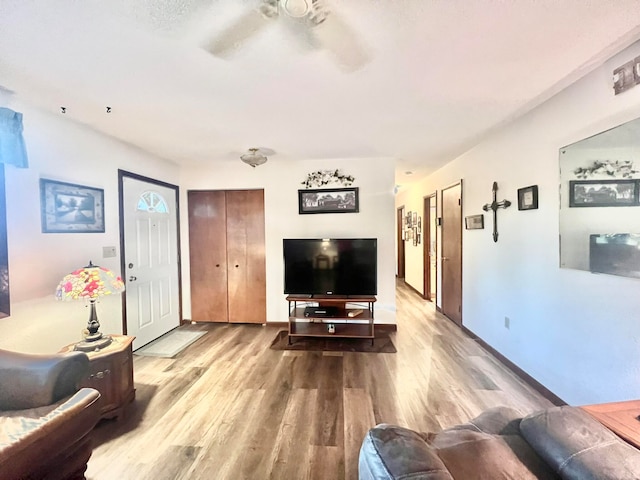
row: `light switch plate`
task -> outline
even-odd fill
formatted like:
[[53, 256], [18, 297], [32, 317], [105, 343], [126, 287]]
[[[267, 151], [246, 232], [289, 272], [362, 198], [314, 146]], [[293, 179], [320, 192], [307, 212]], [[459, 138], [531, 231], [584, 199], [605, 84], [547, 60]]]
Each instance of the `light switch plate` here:
[[107, 258], [116, 257], [116, 247], [114, 246], [103, 246], [103, 258]]

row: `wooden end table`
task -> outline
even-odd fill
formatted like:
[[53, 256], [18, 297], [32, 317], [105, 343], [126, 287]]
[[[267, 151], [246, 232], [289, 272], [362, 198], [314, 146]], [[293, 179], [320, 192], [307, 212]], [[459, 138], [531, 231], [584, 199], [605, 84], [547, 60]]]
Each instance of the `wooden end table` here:
[[637, 419], [640, 414], [640, 400], [627, 401], [589, 405], [580, 407], [604, 425], [626, 441], [637, 448], [640, 448], [640, 420]]
[[[90, 360], [90, 370], [86, 378], [81, 381], [80, 386], [93, 388], [99, 391], [101, 395], [101, 419], [120, 417], [126, 405], [134, 400], [135, 394], [133, 375], [132, 343], [135, 338], [134, 336], [110, 335], [113, 340], [111, 344], [98, 351], [86, 352]], [[69, 344], [60, 351], [67, 352], [74, 351], [75, 344]]]

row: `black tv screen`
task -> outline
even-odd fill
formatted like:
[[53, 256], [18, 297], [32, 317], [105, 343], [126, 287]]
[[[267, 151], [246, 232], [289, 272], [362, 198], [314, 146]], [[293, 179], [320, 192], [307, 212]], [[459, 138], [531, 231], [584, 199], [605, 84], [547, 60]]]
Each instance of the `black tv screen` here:
[[590, 259], [590, 271], [596, 273], [605, 273], [615, 275], [640, 278], [640, 234], [626, 234], [591, 234], [589, 255]]
[[289, 294], [316, 295], [377, 295], [377, 239], [363, 238], [359, 239], [283, 239], [284, 265], [284, 293]]

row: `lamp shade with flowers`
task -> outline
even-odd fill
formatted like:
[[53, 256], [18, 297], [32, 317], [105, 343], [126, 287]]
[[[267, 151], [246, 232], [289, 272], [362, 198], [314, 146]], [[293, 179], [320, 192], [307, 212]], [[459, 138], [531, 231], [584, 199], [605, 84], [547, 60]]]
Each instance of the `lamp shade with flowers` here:
[[76, 270], [65, 276], [59, 284], [56, 290], [56, 299], [61, 300], [85, 300], [89, 302], [90, 310], [90, 315], [87, 328], [88, 333], [83, 341], [75, 345], [75, 350], [88, 351], [98, 350], [110, 344], [112, 340], [110, 336], [105, 336], [99, 332], [100, 325], [98, 321], [95, 305], [96, 299], [102, 296], [116, 294], [125, 291], [124, 282], [109, 269], [95, 265], [90, 261], [88, 265]]

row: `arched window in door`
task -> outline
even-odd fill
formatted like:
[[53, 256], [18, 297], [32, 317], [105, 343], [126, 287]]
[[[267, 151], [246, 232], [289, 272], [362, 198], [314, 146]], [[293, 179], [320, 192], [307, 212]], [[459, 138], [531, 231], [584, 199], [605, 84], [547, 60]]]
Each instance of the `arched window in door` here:
[[152, 213], [156, 213], [169, 214], [169, 209], [167, 203], [162, 196], [156, 192], [152, 191], [144, 191], [140, 196], [138, 200], [137, 207], [137, 211], [144, 211]]

